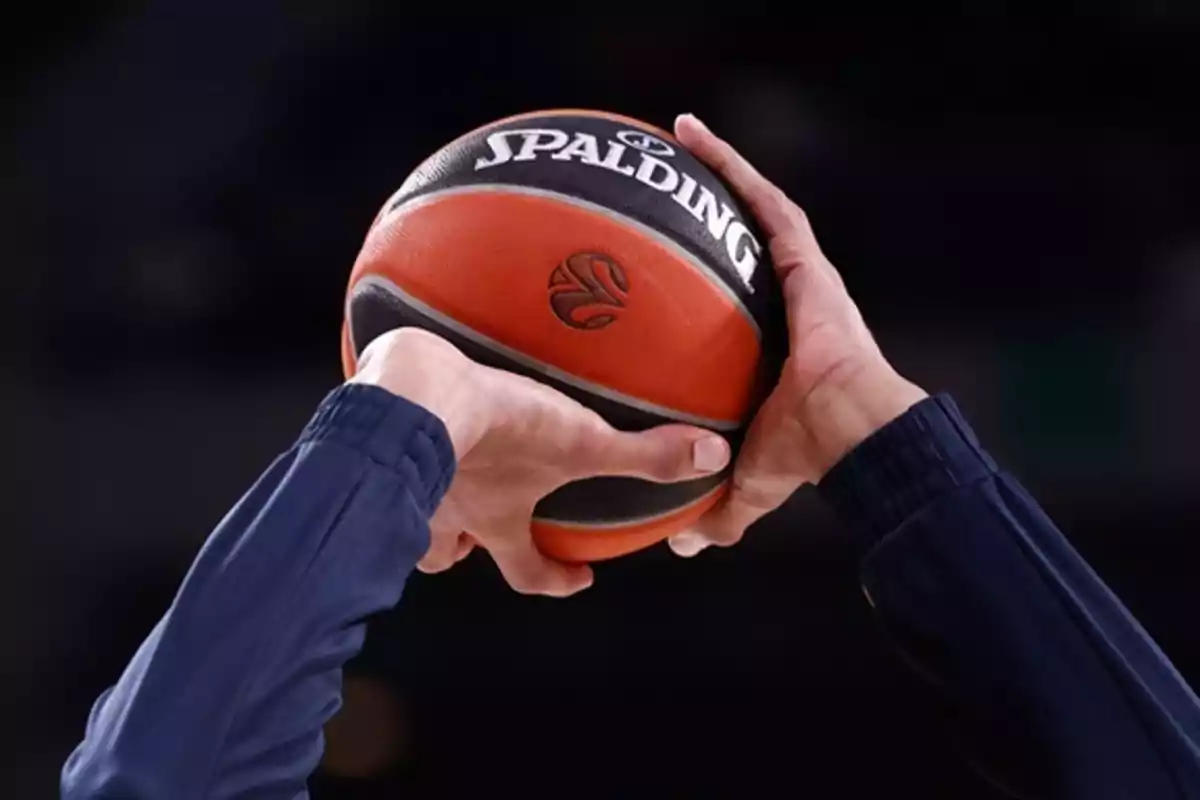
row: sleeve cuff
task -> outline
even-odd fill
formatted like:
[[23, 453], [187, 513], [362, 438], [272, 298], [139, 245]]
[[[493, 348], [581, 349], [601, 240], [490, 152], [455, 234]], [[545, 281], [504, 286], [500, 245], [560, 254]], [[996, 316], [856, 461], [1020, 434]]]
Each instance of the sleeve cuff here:
[[350, 383], [340, 386], [325, 398], [302, 434], [300, 443], [332, 442], [356, 450], [380, 465], [396, 472], [405, 478], [426, 515], [431, 516], [440, 503], [452, 480], [456, 465], [454, 450], [449, 435], [440, 419], [423, 408], [376, 386]]
[[849, 525], [866, 547], [872, 546], [929, 503], [958, 487], [979, 481], [996, 473], [997, 465], [981, 447], [974, 433], [949, 395], [941, 394], [922, 401], [866, 439], [840, 461], [818, 484], [818, 492], [833, 508], [838, 518]]

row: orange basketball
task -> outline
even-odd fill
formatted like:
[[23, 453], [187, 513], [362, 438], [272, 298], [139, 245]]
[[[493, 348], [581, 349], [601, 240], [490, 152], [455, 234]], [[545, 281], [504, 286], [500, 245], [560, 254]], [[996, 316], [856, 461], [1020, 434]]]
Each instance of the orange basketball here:
[[[639, 430], [674, 421], [699, 425], [724, 433], [735, 446], [757, 405], [764, 376], [764, 346], [780, 336], [778, 288], [754, 224], [717, 177], [662, 130], [630, 118], [595, 111], [553, 110], [508, 117], [461, 136], [426, 160], [385, 204], [370, 230], [350, 277], [342, 349], [345, 374], [352, 375], [358, 355], [374, 338], [391, 329], [412, 325], [438, 333], [480, 363], [533, 377], [589, 406], [621, 430]], [[598, 478], [569, 484], [545, 498], [537, 508], [533, 534], [543, 552], [566, 561], [597, 561], [643, 549], [690, 525], [722, 498], [728, 474], [667, 486], [626, 478]]]

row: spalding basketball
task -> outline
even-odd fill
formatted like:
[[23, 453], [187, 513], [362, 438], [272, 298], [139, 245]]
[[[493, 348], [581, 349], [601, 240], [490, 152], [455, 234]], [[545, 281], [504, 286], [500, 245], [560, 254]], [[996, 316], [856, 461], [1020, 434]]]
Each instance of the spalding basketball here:
[[[720, 180], [666, 132], [637, 120], [595, 111], [557, 110], [525, 114], [497, 121], [462, 136], [428, 158], [387, 202], [370, 229], [349, 281], [343, 340], [344, 369], [351, 376], [358, 356], [375, 337], [400, 326], [418, 326], [442, 336], [478, 362], [537, 379], [593, 409], [620, 430], [639, 430], [674, 422], [700, 425], [725, 434], [736, 445], [760, 398], [765, 342], [778, 333], [778, 288], [754, 224]], [[721, 499], [729, 474], [669, 485], [608, 476], [569, 484], [545, 498], [536, 509], [534, 536], [543, 552], [565, 561], [597, 561], [642, 549], [686, 528]]]

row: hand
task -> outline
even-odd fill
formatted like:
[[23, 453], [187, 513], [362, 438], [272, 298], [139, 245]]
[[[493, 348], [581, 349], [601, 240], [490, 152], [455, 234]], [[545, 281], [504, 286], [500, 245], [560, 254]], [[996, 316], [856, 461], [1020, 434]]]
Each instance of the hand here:
[[521, 593], [566, 596], [590, 586], [593, 574], [587, 565], [566, 565], [543, 556], [532, 541], [530, 522], [536, 502], [569, 481], [596, 476], [629, 476], [660, 482], [676, 482], [720, 471], [729, 461], [729, 448], [724, 439], [706, 430], [671, 424], [640, 433], [618, 432], [593, 412], [548, 387], [528, 379], [477, 364], [441, 338], [419, 329], [400, 329], [381, 336], [364, 350], [354, 382], [377, 385], [429, 410], [444, 421], [457, 456], [457, 475], [430, 523], [431, 547], [417, 567], [426, 572], [443, 571], [464, 558], [476, 543], [489, 552], [510, 586]]
[[789, 353], [778, 384], [752, 423], [734, 469], [731, 490], [723, 503], [699, 521], [693, 530], [671, 538], [670, 545], [678, 555], [691, 556], [710, 544], [729, 545], [738, 542], [751, 524], [780, 505], [804, 483], [817, 481], [849, 450], [928, 395], [902, 377], [887, 363], [834, 266], [822, 253], [803, 210], [753, 168], [740, 154], [690, 114], [678, 117], [675, 128], [678, 141], [719, 174], [743, 200], [765, 233], [774, 266], [783, 288], [788, 317]]

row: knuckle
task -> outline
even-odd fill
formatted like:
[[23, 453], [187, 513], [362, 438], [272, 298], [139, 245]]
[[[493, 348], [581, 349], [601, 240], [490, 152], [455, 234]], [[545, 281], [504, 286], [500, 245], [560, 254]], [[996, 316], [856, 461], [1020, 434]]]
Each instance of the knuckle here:
[[523, 571], [509, 576], [507, 580], [510, 587], [519, 594], [529, 596], [544, 594], [546, 582], [540, 576]]
[[743, 534], [743, 529], [732, 517], [728, 512], [727, 506], [723, 514], [719, 511], [712, 523], [699, 526], [695, 534], [705, 542], [720, 546], [727, 546], [740, 540]]
[[522, 595], [534, 595], [538, 593], [535, 586], [527, 579], [516, 577], [510, 577], [507, 582], [512, 590]]
[[714, 545], [721, 547], [729, 547], [735, 545], [741, 541], [745, 534], [745, 528], [739, 527], [734, 527], [717, 531], [710, 539]]
[[647, 476], [658, 482], [666, 483], [675, 481], [688, 472], [688, 463], [678, 456], [674, 455], [660, 457], [648, 464]]
[[764, 202], [770, 205], [774, 211], [785, 213], [791, 216], [795, 219], [795, 214], [799, 209], [782, 189], [775, 184], [767, 182], [767, 179], [763, 178], [765, 186], [764, 197]]
[[724, 547], [737, 543], [742, 537], [744, 529], [732, 512], [731, 501], [733, 497], [732, 492], [728, 500], [720, 506], [709, 516], [702, 518], [697, 525], [682, 535], [686, 546], [694, 538], [705, 546], [712, 545]]
[[776, 191], [780, 199], [781, 206], [787, 210], [792, 216], [794, 221], [797, 226], [807, 229], [811, 227], [810, 217], [805, 209], [785, 194], [782, 190], [777, 187]]
[[384, 339], [385, 333], [384, 336], [377, 337], [368, 344], [357, 357], [357, 364], [360, 371], [379, 359], [381, 350], [385, 349], [387, 345]]
[[589, 463], [599, 454], [616, 454], [622, 451], [627, 444], [622, 433], [615, 431], [601, 416], [588, 409], [579, 413], [577, 433], [573, 436], [564, 439], [563, 444], [569, 458], [579, 463]]
[[814, 268], [816, 263], [811, 250], [802, 238], [790, 236], [781, 236], [771, 241], [770, 248], [772, 258], [778, 270], [786, 271], [789, 278], [793, 272], [810, 271]]
[[[735, 474], [731, 486], [731, 491], [737, 502], [747, 511], [760, 514], [772, 511], [779, 503], [776, 493], [763, 485], [760, 481], [754, 480]], [[740, 539], [745, 529], [736, 529], [736, 539]]]

